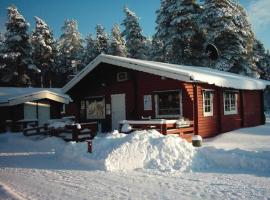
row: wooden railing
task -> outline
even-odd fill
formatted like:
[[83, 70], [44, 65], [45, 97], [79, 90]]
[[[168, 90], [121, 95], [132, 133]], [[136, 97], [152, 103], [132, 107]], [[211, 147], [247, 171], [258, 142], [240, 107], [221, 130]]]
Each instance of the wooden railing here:
[[[91, 122], [87, 123], [82, 123], [78, 125], [79, 124], [70, 125], [66, 125], [65, 129], [66, 131], [71, 130], [72, 135], [72, 139], [70, 139], [70, 141], [73, 141], [80, 142], [93, 139], [96, 136], [97, 132], [97, 123], [95, 122]], [[66, 139], [67, 142], [69, 139]]]
[[194, 133], [194, 121], [190, 121], [187, 123], [181, 124], [181, 122], [177, 120], [125, 120], [121, 121], [119, 126], [120, 132], [125, 123], [126, 124], [130, 125], [132, 131], [135, 130], [145, 130], [154, 129], [165, 135], [170, 134], [177, 134], [181, 137], [189, 141], [191, 141], [191, 139]]
[[66, 141], [71, 141], [80, 142], [93, 139], [96, 135], [97, 131], [97, 123], [95, 122], [89, 122], [91, 123], [72, 124], [64, 126], [66, 127], [60, 128], [51, 128], [47, 126], [28, 128], [27, 128], [23, 130], [23, 134], [26, 136], [43, 135], [47, 135], [59, 137], [63, 138]]

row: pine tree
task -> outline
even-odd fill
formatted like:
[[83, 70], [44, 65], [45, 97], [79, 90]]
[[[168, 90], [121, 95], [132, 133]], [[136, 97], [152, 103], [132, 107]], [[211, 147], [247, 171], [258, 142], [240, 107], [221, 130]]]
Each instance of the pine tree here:
[[172, 48], [170, 42], [167, 41], [170, 40], [170, 29], [171, 25], [170, 24], [172, 20], [172, 17], [169, 12], [169, 8], [173, 5], [171, 0], [161, 0], [161, 4], [160, 9], [156, 11], [157, 16], [156, 21], [157, 25], [156, 28], [156, 32], [154, 36], [153, 37], [153, 51], [152, 49], [153, 54], [152, 56], [154, 60], [159, 61], [166, 62], [170, 62], [172, 55]]
[[198, 26], [198, 17], [202, 11], [201, 7], [197, 4], [195, 0], [162, 0], [160, 9], [157, 11], [157, 15], [156, 24], [157, 22], [156, 32], [154, 41], [158, 41], [158, 44], [164, 48], [159, 51], [156, 47], [156, 54], [160, 56], [163, 52], [163, 58], [165, 63], [166, 62], [182, 64], [197, 64], [201, 61], [203, 53], [203, 48], [204, 36], [200, 30]]
[[3, 44], [3, 48], [1, 50], [0, 56], [3, 62], [4, 70], [3, 68], [1, 79], [2, 84], [12, 86], [26, 86], [32, 84], [28, 75], [30, 69], [36, 69], [34, 65], [32, 65], [31, 54], [31, 45], [29, 37], [28, 30], [29, 24], [25, 21], [24, 17], [20, 14], [15, 6], [11, 6], [7, 8], [8, 12], [8, 20], [6, 24], [5, 40]]
[[85, 42], [86, 44], [84, 52], [83, 61], [83, 65], [85, 66], [89, 64], [97, 55], [96, 50], [95, 52], [96, 41], [93, 37], [92, 34], [90, 34], [86, 37]]
[[126, 6], [124, 9], [126, 16], [122, 24], [125, 28], [125, 29], [121, 35], [125, 36], [126, 41], [126, 45], [128, 53], [128, 57], [140, 59], [147, 59], [147, 49], [145, 45], [146, 41], [145, 42], [146, 38], [142, 35], [142, 30], [139, 24], [139, 19], [134, 12], [130, 11]]
[[78, 29], [77, 21], [75, 20], [66, 20], [62, 28], [63, 33], [62, 34], [58, 42], [58, 46], [59, 54], [58, 58], [59, 60], [59, 64], [58, 68], [59, 72], [63, 73], [64, 75], [62, 82], [65, 83], [68, 81], [68, 77], [71, 75], [76, 74], [81, 67], [83, 51], [83, 41], [79, 32]]
[[105, 53], [105, 55], [108, 51], [108, 36], [106, 32], [105, 31], [104, 27], [99, 24], [96, 27], [96, 39], [95, 50], [97, 55], [102, 54], [100, 53]]
[[48, 26], [43, 20], [38, 17], [35, 17], [36, 22], [36, 26], [34, 31], [33, 31], [31, 39], [33, 48], [33, 51], [32, 56], [34, 64], [41, 70], [41, 76], [40, 85], [46, 87], [50, 87], [51, 85], [52, 77], [51, 77], [54, 70], [54, 66], [56, 54], [56, 50], [55, 43], [52, 32], [51, 31]]
[[160, 62], [165, 62], [165, 54], [164, 50], [165, 50], [163, 42], [156, 37], [156, 35], [154, 35], [154, 39], [153, 37], [152, 42], [150, 54], [150, 60], [152, 60]]
[[267, 53], [263, 45], [260, 41], [256, 39], [254, 42], [253, 49], [253, 57], [254, 67], [256, 70], [258, 74], [257, 73], [257, 77], [259, 77], [263, 79], [269, 79], [270, 77], [270, 59], [269, 52]]
[[109, 46], [109, 51], [108, 53], [112, 55], [120, 56], [125, 57], [127, 56], [127, 50], [125, 45], [125, 41], [121, 35], [120, 29], [118, 25], [114, 25], [111, 32], [111, 36]]
[[239, 5], [231, 0], [222, 0], [218, 1], [214, 0], [205, 0], [204, 11], [201, 18], [201, 29], [207, 34], [205, 47], [209, 44], [213, 44], [218, 49], [219, 53], [219, 59], [212, 61], [209, 60], [209, 64], [213, 67], [221, 70], [250, 75], [254, 74], [252, 67], [252, 61], [251, 56], [252, 52], [252, 48], [254, 40], [254, 36], [249, 23], [248, 22], [246, 14], [243, 8]]

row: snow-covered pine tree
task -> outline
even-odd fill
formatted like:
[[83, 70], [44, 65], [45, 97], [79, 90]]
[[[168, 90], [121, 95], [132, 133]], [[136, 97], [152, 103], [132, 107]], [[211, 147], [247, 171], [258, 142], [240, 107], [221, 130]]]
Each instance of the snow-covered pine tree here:
[[98, 24], [96, 27], [96, 39], [95, 50], [97, 55], [102, 54], [100, 53], [105, 53], [105, 55], [108, 51], [108, 36], [106, 32], [105, 33], [105, 29], [102, 25]]
[[111, 34], [109, 45], [109, 49], [108, 53], [112, 55], [120, 56], [125, 57], [127, 56], [127, 50], [125, 45], [125, 41], [121, 35], [120, 28], [117, 24], [115, 24], [112, 29]]
[[59, 63], [58, 70], [63, 74], [63, 78], [62, 82], [63, 84], [67, 82], [71, 75], [72, 75], [76, 74], [81, 67], [82, 58], [83, 54], [83, 41], [79, 32], [78, 29], [77, 21], [75, 20], [65, 20], [62, 30], [63, 32], [59, 39], [58, 44], [59, 56], [58, 54]]
[[146, 53], [145, 54], [147, 58], [147, 60], [151, 60], [152, 54], [151, 50], [152, 52], [152, 38], [151, 37], [147, 37], [145, 41], [145, 45]]
[[1, 50], [0, 56], [3, 62], [4, 68], [2, 72], [1, 81], [3, 85], [14, 86], [27, 86], [31, 84], [31, 81], [28, 75], [29, 73], [29, 69], [37, 69], [33, 66], [31, 56], [31, 45], [29, 37], [28, 30], [29, 25], [21, 14], [20, 14], [15, 6], [11, 6], [7, 8], [8, 12], [8, 20], [6, 24], [5, 40], [3, 44], [3, 48]]
[[157, 39], [156, 35], [155, 33], [153, 40], [152, 38], [152, 43], [151, 48], [150, 55], [149, 59], [152, 60], [160, 62], [165, 62], [165, 54], [164, 50], [165, 50], [163, 43], [161, 40]]
[[206, 34], [206, 41], [205, 46], [211, 44], [217, 47], [219, 52], [219, 56], [217, 60], [212, 60], [208, 59], [208, 66], [210, 65], [214, 68], [221, 70], [250, 75], [253, 74], [252, 65], [252, 61], [251, 56], [254, 37], [250, 24], [248, 22], [246, 14], [243, 8], [237, 3], [232, 0], [205, 0], [204, 8], [204, 12], [202, 13], [200, 27]]
[[170, 43], [167, 41], [170, 40], [170, 30], [171, 25], [170, 25], [172, 17], [169, 12], [169, 7], [171, 7], [173, 1], [169, 0], [161, 0], [161, 4], [160, 8], [156, 12], [157, 15], [156, 20], [156, 24], [157, 24], [156, 28], [156, 32], [153, 37], [152, 51], [153, 55], [152, 56], [154, 60], [159, 61], [166, 62], [170, 62], [172, 56], [171, 55], [172, 51], [170, 50], [172, 49]]
[[3, 45], [4, 41], [4, 34], [0, 32], [0, 49]]
[[53, 35], [50, 29], [46, 23], [41, 19], [39, 17], [35, 17], [36, 25], [36, 26], [32, 34], [31, 41], [32, 41], [33, 53], [32, 52], [33, 63], [41, 70], [40, 85], [42, 87], [50, 87], [52, 84], [52, 74], [54, 70], [54, 66], [56, 54], [55, 39], [54, 41]]
[[262, 78], [263, 79], [270, 79], [270, 63], [269, 54], [267, 54], [263, 45], [260, 41], [256, 39], [254, 42], [253, 49], [253, 56], [254, 68], [256, 68], [258, 73], [258, 77]]
[[93, 38], [92, 34], [89, 34], [85, 39], [86, 46], [85, 47], [83, 59], [83, 65], [85, 66], [89, 64], [97, 55], [95, 49], [96, 44], [96, 40]]
[[203, 37], [198, 26], [198, 18], [202, 10], [195, 0], [176, 0], [171, 2], [171, 4], [168, 9], [168, 13], [171, 19], [170, 24], [168, 28], [169, 37], [166, 42], [172, 48], [170, 62], [174, 63], [185, 64], [195, 64], [199, 63], [197, 60], [201, 58], [203, 51]]
[[147, 49], [145, 45], [147, 43], [145, 42], [146, 38], [142, 35], [142, 30], [139, 24], [139, 19], [134, 12], [133, 12], [126, 7], [125, 6], [124, 11], [126, 16], [122, 24], [125, 28], [122, 34], [124, 36], [125, 36], [126, 41], [126, 45], [128, 53], [128, 57], [140, 59], [147, 59]]

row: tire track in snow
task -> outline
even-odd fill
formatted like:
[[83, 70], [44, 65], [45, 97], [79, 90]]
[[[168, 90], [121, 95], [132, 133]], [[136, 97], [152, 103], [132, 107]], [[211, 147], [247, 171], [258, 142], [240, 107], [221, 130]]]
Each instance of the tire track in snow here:
[[0, 183], [0, 199], [11, 200], [26, 200], [22, 197], [11, 188], [5, 184], [1, 182]]

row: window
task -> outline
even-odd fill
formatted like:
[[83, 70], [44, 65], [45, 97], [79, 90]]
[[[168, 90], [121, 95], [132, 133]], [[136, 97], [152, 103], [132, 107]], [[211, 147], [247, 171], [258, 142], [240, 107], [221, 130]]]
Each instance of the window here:
[[162, 92], [157, 92], [157, 94], [155, 96], [155, 101], [156, 117], [180, 117], [178, 116], [182, 115], [181, 104], [181, 92], [179, 91], [166, 91]]
[[128, 80], [128, 76], [127, 72], [120, 72], [118, 73], [117, 74], [117, 81], [119, 82]]
[[225, 91], [223, 95], [224, 95], [224, 114], [226, 115], [233, 114], [237, 114], [237, 93], [232, 91]]
[[85, 106], [86, 114], [86, 119], [105, 119], [105, 98], [103, 97], [92, 97], [88, 99], [87, 98]]
[[213, 116], [213, 91], [210, 91], [207, 90], [203, 91], [203, 113], [205, 117], [208, 116]]

